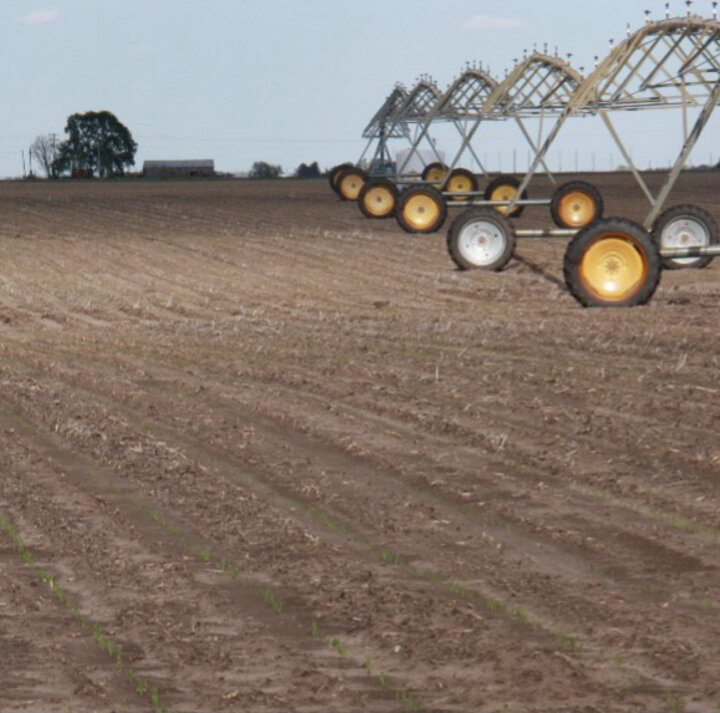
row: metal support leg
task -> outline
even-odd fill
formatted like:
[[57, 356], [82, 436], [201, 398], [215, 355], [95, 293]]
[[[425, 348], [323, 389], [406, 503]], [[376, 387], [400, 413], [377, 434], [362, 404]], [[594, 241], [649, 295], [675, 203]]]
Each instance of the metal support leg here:
[[538, 167], [543, 161], [552, 144], [566, 121], [570, 115], [570, 108], [566, 108], [558, 118], [555, 124], [549, 133], [520, 184], [514, 197], [509, 203], [507, 207], [507, 214], [511, 214], [514, 208], [532, 179]]
[[654, 205], [656, 199], [652, 194], [633, 162], [632, 158], [617, 133], [609, 117], [607, 111], [599, 111], [600, 115], [612, 136], [615, 142], [628, 164], [636, 180], [647, 197], [651, 205]]
[[[537, 154], [537, 145], [533, 141], [527, 129], [522, 121], [519, 117], [516, 117], [516, 121], [527, 141], [535, 154]], [[544, 160], [540, 162], [553, 186], [557, 186], [557, 182], [549, 167]]]
[[680, 153], [665, 183], [659, 193], [652, 208], [646, 217], [643, 224], [646, 230], [650, 230], [653, 224], [660, 213], [680, 173], [684, 167], [688, 158], [720, 99], [720, 81], [713, 88]]

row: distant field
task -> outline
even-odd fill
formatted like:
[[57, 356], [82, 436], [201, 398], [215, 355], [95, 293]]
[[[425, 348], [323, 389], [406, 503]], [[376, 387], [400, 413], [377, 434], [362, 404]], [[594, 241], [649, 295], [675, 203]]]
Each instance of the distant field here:
[[[711, 711], [720, 705], [720, 437], [720, 262], [702, 271], [667, 271], [651, 304], [630, 310], [580, 309], [561, 283], [564, 241], [520, 240], [516, 257], [503, 273], [456, 272], [446, 253], [445, 234], [410, 237], [392, 221], [368, 222], [354, 205], [338, 202], [324, 181], [217, 182], [2, 183], [0, 191], [0, 710], [399, 711]], [[602, 174], [595, 181], [605, 196], [606, 214], [640, 219], [648, 205], [628, 175]], [[720, 173], [685, 175], [671, 203], [696, 202], [720, 219]], [[546, 209], [525, 213], [521, 227], [550, 226]], [[539, 181], [531, 195], [547, 194]]]

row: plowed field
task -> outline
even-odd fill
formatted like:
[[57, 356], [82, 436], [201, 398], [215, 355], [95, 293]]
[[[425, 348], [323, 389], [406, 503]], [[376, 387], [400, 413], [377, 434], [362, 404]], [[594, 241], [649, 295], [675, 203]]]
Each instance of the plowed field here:
[[[446, 253], [444, 235], [410, 237], [392, 221], [369, 221], [331, 193], [325, 182], [2, 183], [0, 206], [0, 711], [344, 711], [707, 712], [720, 705], [720, 267], [666, 272], [651, 304], [630, 310], [582, 310], [562, 284], [563, 240], [520, 240], [516, 258], [503, 273], [456, 272]], [[646, 204], [627, 176], [599, 176], [608, 214], [639, 218]], [[720, 173], [684, 176], [672, 203], [695, 202], [720, 217]], [[525, 213], [520, 226], [548, 226], [547, 210]]]

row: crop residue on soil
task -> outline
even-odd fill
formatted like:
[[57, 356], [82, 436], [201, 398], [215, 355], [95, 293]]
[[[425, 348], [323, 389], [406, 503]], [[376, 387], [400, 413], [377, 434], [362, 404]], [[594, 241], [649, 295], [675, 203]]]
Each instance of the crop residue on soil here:
[[[406, 236], [393, 221], [370, 221], [332, 195], [325, 182], [5, 184], [0, 211], [0, 710], [121, 710], [383, 711], [709, 711], [720, 705], [720, 510], [719, 268], [666, 272], [651, 304], [631, 310], [583, 310], [562, 284], [563, 241], [519, 240], [516, 259], [500, 274], [454, 271], [442, 235]], [[645, 206], [626, 176], [597, 176], [608, 214], [639, 218]], [[672, 202], [694, 202], [719, 215], [719, 175], [686, 174]], [[544, 211], [527, 211], [520, 227], [548, 224]]]

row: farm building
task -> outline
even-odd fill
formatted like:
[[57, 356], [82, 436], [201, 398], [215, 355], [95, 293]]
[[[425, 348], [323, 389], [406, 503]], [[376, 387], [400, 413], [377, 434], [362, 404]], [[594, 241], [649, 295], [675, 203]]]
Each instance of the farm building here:
[[144, 161], [143, 166], [143, 175], [147, 177], [195, 176], [206, 177], [210, 177], [215, 175], [214, 164], [214, 160], [210, 159], [206, 160], [152, 160]]

